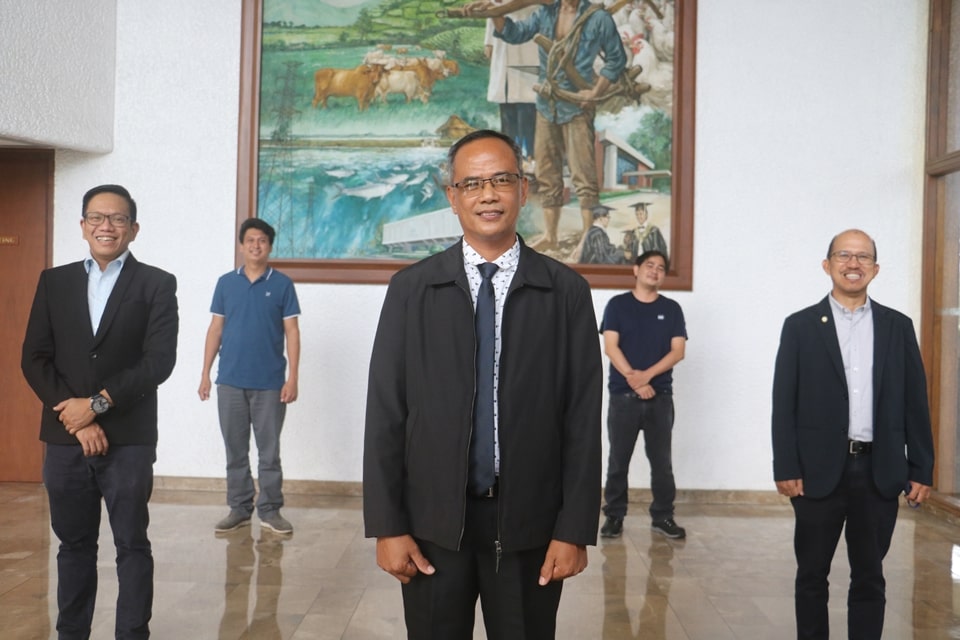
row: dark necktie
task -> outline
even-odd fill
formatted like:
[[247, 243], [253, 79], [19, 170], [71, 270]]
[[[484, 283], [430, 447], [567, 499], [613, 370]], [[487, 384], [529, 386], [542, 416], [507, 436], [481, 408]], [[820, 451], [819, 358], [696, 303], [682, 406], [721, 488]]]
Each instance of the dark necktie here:
[[482, 279], [478, 293], [476, 308], [475, 325], [477, 343], [476, 360], [476, 392], [474, 408], [474, 422], [470, 450], [470, 464], [468, 490], [474, 495], [483, 495], [495, 484], [494, 439], [494, 374], [495, 352], [495, 299], [491, 279], [498, 268], [496, 264], [487, 262], [478, 266]]

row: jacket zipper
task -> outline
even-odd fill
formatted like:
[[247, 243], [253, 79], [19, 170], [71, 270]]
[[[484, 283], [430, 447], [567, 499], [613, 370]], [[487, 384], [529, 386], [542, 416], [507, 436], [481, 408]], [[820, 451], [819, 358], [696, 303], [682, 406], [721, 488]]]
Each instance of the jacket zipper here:
[[[502, 556], [501, 533], [501, 515], [500, 510], [502, 490], [503, 483], [498, 482], [501, 474], [499, 468], [496, 476], [498, 480], [497, 488], [498, 494], [497, 499], [496, 528], [497, 532], [495, 542], [494, 540], [496, 562], [495, 567], [495, 573], [499, 574], [499, 569]], [[503, 306], [503, 312], [501, 320], [501, 328], [506, 325], [506, 305], [511, 294], [511, 288], [508, 288]], [[504, 351], [504, 337], [501, 330], [501, 356]], [[499, 406], [499, 393], [500, 389], [498, 385], [497, 392], [497, 400]], [[496, 429], [499, 433], [499, 422]]]

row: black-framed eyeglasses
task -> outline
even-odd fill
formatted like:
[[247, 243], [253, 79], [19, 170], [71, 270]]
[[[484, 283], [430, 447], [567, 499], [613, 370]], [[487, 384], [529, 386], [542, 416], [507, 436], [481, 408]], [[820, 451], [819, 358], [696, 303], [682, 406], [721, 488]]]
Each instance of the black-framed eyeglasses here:
[[468, 178], [452, 185], [457, 188], [465, 195], [471, 195], [479, 193], [488, 181], [496, 191], [508, 191], [518, 184], [522, 176], [517, 173], [502, 172], [494, 175], [488, 178]]
[[130, 216], [123, 214], [105, 214], [93, 212], [89, 213], [85, 213], [83, 217], [86, 223], [92, 226], [98, 226], [108, 219], [112, 226], [120, 228], [129, 226], [130, 222]]
[[860, 264], [866, 266], [870, 266], [874, 264], [875, 260], [875, 256], [865, 253], [853, 253], [846, 251], [837, 251], [831, 254], [831, 257], [842, 263], [847, 263], [854, 259]]

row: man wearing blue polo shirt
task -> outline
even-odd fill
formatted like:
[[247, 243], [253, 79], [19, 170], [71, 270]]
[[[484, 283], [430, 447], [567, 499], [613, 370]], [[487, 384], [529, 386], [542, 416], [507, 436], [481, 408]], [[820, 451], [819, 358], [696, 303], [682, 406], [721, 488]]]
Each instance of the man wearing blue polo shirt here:
[[[218, 412], [226, 450], [227, 470], [227, 501], [231, 512], [214, 527], [217, 532], [230, 531], [249, 524], [254, 507], [255, 490], [249, 462], [249, 441], [252, 428], [259, 455], [258, 477], [260, 490], [256, 505], [261, 525], [277, 533], [293, 533], [292, 525], [279, 513], [283, 503], [279, 441], [287, 404], [297, 400], [300, 345], [298, 318], [300, 309], [293, 281], [268, 265], [276, 230], [261, 219], [252, 218], [242, 222], [239, 233], [240, 251], [244, 261], [243, 266], [222, 276], [217, 283], [211, 306], [212, 320], [207, 333], [199, 394], [202, 401], [209, 399], [211, 386], [210, 371], [218, 352], [220, 359], [217, 381]], [[285, 340], [288, 361], [283, 357]]]

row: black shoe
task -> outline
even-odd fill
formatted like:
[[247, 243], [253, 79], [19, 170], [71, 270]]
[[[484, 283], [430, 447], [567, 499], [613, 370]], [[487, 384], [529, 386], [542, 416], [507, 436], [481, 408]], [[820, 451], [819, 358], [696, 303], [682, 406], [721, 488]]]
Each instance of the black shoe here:
[[671, 517], [663, 520], [652, 522], [651, 529], [671, 539], [681, 539], [686, 537], [685, 529], [677, 525]]
[[616, 538], [622, 536], [623, 524], [623, 518], [608, 516], [600, 531], [600, 536], [604, 538]]

